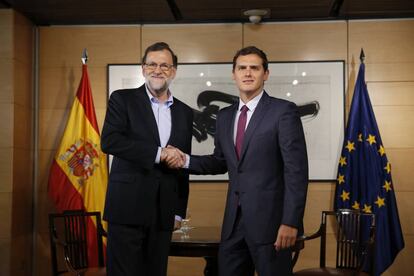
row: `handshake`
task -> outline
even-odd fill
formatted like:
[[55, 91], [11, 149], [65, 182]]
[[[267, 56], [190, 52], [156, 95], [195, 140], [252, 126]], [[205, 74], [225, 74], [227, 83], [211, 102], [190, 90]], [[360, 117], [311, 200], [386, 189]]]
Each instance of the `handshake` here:
[[160, 157], [160, 161], [166, 163], [168, 167], [172, 169], [176, 169], [183, 168], [186, 162], [186, 154], [184, 153], [180, 150], [170, 145], [169, 144], [166, 148], [162, 148]]

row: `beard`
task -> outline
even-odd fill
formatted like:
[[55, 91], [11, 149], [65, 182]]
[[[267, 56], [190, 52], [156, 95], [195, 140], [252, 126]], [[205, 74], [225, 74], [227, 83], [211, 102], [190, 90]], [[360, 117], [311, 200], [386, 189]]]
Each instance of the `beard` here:
[[151, 80], [151, 78], [150, 77], [146, 77], [145, 80], [145, 82], [148, 88], [154, 93], [159, 96], [165, 93], [168, 89], [172, 81], [171, 79], [166, 79], [163, 81], [157, 81]]

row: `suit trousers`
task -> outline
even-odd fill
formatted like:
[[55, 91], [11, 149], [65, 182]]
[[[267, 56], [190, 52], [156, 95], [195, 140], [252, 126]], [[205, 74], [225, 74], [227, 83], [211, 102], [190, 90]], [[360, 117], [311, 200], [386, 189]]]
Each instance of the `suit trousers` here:
[[167, 275], [167, 269], [169, 250], [172, 232], [160, 229], [159, 224], [154, 224], [150, 226], [124, 225], [108, 223], [107, 258], [107, 276], [163, 276]]
[[246, 227], [240, 207], [238, 207], [237, 216], [233, 231], [229, 238], [221, 242], [219, 250], [219, 276], [253, 276], [255, 269], [259, 276], [285, 276], [292, 275], [292, 251], [289, 249], [277, 251], [274, 246], [277, 233], [275, 233], [275, 241], [267, 244], [258, 244], [250, 240], [249, 239], [246, 234]]

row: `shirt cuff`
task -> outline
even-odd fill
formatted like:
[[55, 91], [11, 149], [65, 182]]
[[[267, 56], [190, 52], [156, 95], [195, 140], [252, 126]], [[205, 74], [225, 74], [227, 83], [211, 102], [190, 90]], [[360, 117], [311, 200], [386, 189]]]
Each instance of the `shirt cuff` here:
[[161, 153], [162, 147], [158, 147], [157, 156], [156, 154], [155, 163], [157, 164], [161, 163], [160, 162]]
[[182, 221], [182, 217], [177, 215], [175, 215], [175, 219], [176, 221], [180, 221], [181, 222]]
[[187, 154], [185, 154], [186, 158], [185, 164], [184, 164], [183, 168], [188, 169], [189, 168], [190, 160], [190, 156]]

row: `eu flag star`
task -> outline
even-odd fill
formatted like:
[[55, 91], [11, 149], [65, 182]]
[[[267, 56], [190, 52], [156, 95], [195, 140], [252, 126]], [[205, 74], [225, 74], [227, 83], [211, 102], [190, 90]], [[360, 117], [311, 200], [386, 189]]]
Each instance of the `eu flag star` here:
[[381, 144], [378, 150], [378, 151], [380, 154], [380, 156], [383, 156], [385, 154], [385, 150], [383, 146]]
[[346, 158], [346, 157], [341, 156], [339, 162], [340, 166], [342, 167], [346, 165], [347, 165]]
[[352, 150], [355, 150], [354, 142], [352, 142], [348, 140], [347, 143], [348, 144], [344, 147], [348, 149], [348, 153], [349, 151], [351, 154]]
[[386, 180], [385, 179], [385, 183], [382, 187], [387, 191], [385, 192], [390, 192], [388, 191], [392, 190], [391, 185], [391, 180], [390, 182]]
[[376, 143], [376, 140], [374, 135], [369, 134], [368, 138], [365, 140], [371, 145], [373, 144]]
[[360, 204], [356, 201], [354, 201], [354, 204], [352, 206], [353, 209], [358, 210], [360, 209]]
[[386, 167], [384, 167], [384, 168], [388, 174], [390, 173], [391, 169], [391, 165], [388, 161]]
[[375, 201], [375, 204], [377, 204], [378, 208], [382, 208], [380, 207], [385, 206], [385, 198], [380, 198], [382, 197], [377, 196], [377, 201]]
[[349, 199], [350, 192], [345, 192], [347, 191], [343, 190], [341, 196], [339, 197], [341, 197], [343, 201], [349, 200], [350, 198]]
[[362, 137], [362, 133], [359, 133], [358, 136], [358, 141], [361, 142], [363, 141]]
[[337, 180], [339, 185], [342, 185], [340, 184], [345, 183], [345, 175], [338, 174], [338, 176]]
[[363, 212], [368, 213], [372, 213], [371, 207], [372, 208], [370, 205], [364, 204]]

